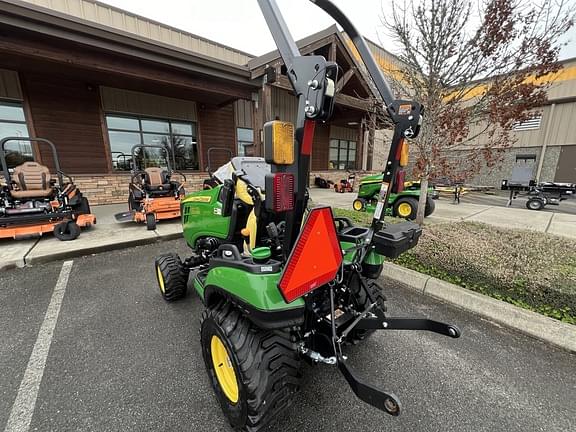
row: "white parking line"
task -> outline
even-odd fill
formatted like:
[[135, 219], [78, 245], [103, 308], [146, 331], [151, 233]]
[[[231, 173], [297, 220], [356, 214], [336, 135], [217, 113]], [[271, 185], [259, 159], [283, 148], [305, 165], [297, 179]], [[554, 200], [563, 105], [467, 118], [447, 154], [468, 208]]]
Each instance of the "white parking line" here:
[[54, 331], [67, 285], [73, 261], [64, 262], [43, 322], [41, 327], [21, 383], [4, 432], [28, 432], [35, 407], [36, 401], [52, 339]]

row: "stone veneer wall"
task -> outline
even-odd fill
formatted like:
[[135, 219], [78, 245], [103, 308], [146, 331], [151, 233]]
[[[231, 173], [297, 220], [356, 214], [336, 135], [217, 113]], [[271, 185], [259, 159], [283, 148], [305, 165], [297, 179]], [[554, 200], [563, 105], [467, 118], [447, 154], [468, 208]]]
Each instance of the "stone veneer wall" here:
[[[128, 192], [128, 186], [130, 179], [130, 174], [113, 174], [109, 175], [77, 175], [73, 177], [76, 184], [82, 192], [88, 199], [91, 205], [118, 204], [127, 202]], [[206, 173], [195, 173], [191, 174], [186, 174], [185, 190], [188, 192], [200, 190], [203, 182], [208, 176]], [[175, 180], [179, 177], [175, 175]]]
[[[73, 177], [76, 184], [92, 205], [118, 204], [127, 202], [128, 190], [128, 186], [130, 179], [130, 174], [112, 174], [108, 175], [77, 175]], [[185, 186], [187, 192], [197, 191], [201, 189], [203, 181], [209, 177], [207, 173], [199, 172], [186, 174], [187, 180]], [[315, 175], [318, 175], [328, 180], [336, 182], [348, 177], [347, 171], [328, 170], [330, 171], [315, 171], [310, 174], [310, 184], [313, 188]], [[355, 189], [357, 190], [360, 178], [376, 172], [358, 171], [354, 171], [357, 175]]]

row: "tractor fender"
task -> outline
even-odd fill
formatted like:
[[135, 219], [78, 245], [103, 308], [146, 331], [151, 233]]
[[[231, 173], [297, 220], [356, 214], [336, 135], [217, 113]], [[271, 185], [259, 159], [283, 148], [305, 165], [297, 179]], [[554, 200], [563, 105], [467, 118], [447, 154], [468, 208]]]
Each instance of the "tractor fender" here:
[[304, 321], [304, 304], [300, 307], [276, 310], [264, 310], [254, 306], [223, 288], [213, 285], [206, 285], [204, 292], [204, 304], [208, 307], [217, 303], [223, 300], [229, 302], [257, 327], [265, 329], [277, 329], [303, 325]]

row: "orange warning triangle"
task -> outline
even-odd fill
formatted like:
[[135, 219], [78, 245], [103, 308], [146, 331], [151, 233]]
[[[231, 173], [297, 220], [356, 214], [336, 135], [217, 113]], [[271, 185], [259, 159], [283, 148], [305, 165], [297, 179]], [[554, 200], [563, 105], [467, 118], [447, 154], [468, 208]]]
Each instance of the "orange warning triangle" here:
[[280, 280], [279, 286], [285, 300], [290, 302], [327, 283], [334, 279], [343, 259], [340, 245], [337, 236], [331, 209], [327, 207], [313, 209], [309, 215], [286, 265]]

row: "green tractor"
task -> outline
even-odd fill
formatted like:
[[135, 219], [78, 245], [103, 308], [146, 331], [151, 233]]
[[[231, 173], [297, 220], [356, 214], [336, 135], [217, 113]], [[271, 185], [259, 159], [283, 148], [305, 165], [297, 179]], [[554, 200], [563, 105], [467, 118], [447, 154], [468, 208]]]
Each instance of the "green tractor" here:
[[[420, 195], [420, 182], [404, 182], [402, 188], [395, 187], [389, 198], [387, 211], [387, 215], [401, 218], [414, 220], [416, 217]], [[365, 211], [373, 213], [378, 202], [380, 190], [383, 178], [383, 174], [375, 174], [361, 178], [357, 197], [352, 204], [354, 210], [359, 211]], [[429, 187], [426, 200], [425, 217], [431, 215], [435, 209], [435, 200], [439, 197], [438, 193], [433, 187]]]
[[201, 320], [200, 341], [207, 374], [223, 412], [234, 430], [257, 431], [288, 409], [301, 384], [303, 363], [333, 365], [341, 372], [355, 394], [363, 401], [393, 416], [401, 414], [400, 400], [393, 394], [365, 382], [347, 363], [346, 346], [364, 341], [376, 331], [425, 330], [454, 338], [461, 336], [457, 326], [422, 318], [394, 318], [386, 315], [386, 298], [378, 281], [385, 258], [393, 258], [416, 245], [422, 229], [411, 221], [386, 225], [383, 220], [389, 197], [390, 185], [401, 162], [394, 156], [407, 138], [415, 137], [419, 131], [424, 108], [417, 102], [394, 99], [364, 40], [344, 15], [328, 0], [314, 0], [316, 4], [340, 23], [358, 49], [381, 95], [384, 108], [395, 125], [391, 154], [380, 188], [381, 201], [377, 203], [371, 227], [356, 226], [347, 218], [334, 218], [330, 207], [308, 208], [308, 179], [315, 123], [329, 121], [333, 110], [339, 66], [317, 55], [301, 56], [292, 38], [274, 0], [258, 0], [287, 69], [287, 75], [298, 98], [298, 117], [295, 125], [277, 120], [264, 124], [264, 157], [236, 157], [215, 172], [204, 190], [190, 194], [182, 200], [182, 220], [185, 238], [192, 251], [191, 257], [182, 258], [172, 252], [156, 257], [155, 270], [161, 295], [168, 301], [174, 301], [186, 295], [189, 280], [205, 307]]

